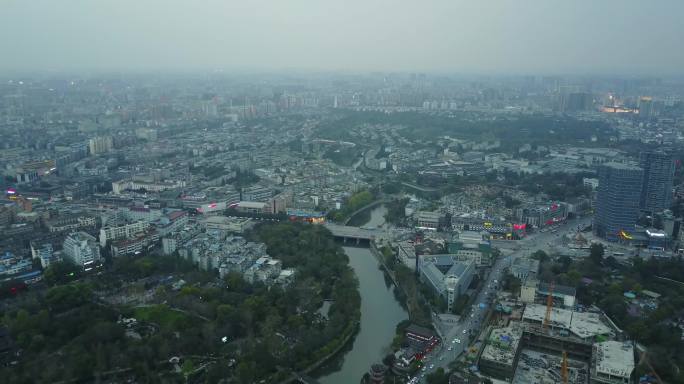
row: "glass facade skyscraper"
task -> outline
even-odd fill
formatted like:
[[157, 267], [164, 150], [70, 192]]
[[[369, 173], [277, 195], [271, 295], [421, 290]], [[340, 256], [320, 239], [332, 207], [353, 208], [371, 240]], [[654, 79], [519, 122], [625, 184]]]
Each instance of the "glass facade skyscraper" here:
[[640, 165], [644, 172], [642, 191], [640, 205], [641, 210], [651, 213], [656, 213], [670, 208], [672, 201], [672, 193], [675, 164], [672, 156], [663, 152], [642, 152], [640, 155]]
[[597, 191], [596, 207], [593, 228], [595, 235], [611, 240], [618, 240], [622, 230], [628, 234], [634, 230], [638, 218], [644, 172], [642, 168], [635, 165], [618, 163], [607, 163], [599, 167], [599, 183]]

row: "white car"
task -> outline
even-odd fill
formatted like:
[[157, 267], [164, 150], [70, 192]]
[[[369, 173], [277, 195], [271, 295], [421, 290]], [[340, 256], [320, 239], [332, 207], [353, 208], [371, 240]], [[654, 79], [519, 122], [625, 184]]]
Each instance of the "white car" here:
[[451, 347], [450, 345], [448, 348], [448, 351], [452, 351], [453, 349], [452, 345]]
[[467, 333], [467, 331], [465, 328], [462, 333], [465, 334]]
[[456, 343], [460, 344], [461, 342], [461, 340], [459, 339], [455, 339]]

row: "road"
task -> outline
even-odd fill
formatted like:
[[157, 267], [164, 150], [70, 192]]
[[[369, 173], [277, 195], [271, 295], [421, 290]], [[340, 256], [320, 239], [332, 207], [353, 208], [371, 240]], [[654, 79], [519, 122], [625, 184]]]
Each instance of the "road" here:
[[460, 322], [445, 335], [439, 348], [426, 358], [425, 370], [419, 373], [421, 378], [419, 382], [425, 382], [424, 377], [441, 367], [446, 370], [449, 363], [457, 359], [463, 351], [468, 348], [471, 337], [475, 340], [482, 328], [487, 308], [479, 308], [479, 304], [483, 303], [489, 306], [489, 301], [494, 299], [496, 290], [504, 274], [504, 269], [510, 267], [515, 259], [529, 254], [538, 250], [548, 251], [564, 234], [577, 232], [578, 226], [584, 227], [591, 223], [591, 216], [578, 219], [571, 220], [559, 225], [555, 231], [537, 232], [515, 242], [517, 245], [511, 253], [496, 260], [488, 276], [484, 281], [473, 305], [469, 310], [465, 311]]

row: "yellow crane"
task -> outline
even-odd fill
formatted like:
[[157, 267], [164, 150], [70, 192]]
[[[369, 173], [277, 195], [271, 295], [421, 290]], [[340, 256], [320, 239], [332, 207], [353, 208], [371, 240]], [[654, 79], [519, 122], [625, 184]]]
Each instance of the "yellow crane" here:
[[562, 357], [563, 357], [561, 365], [561, 376], [563, 384], [568, 384], [569, 377], [568, 370], [568, 363], [567, 352], [563, 351]]
[[551, 315], [553, 304], [553, 293], [555, 286], [555, 282], [551, 281], [549, 285], [547, 301], [546, 306], [546, 310], [545, 317], [543, 323], [543, 330], [547, 330], [551, 320]]

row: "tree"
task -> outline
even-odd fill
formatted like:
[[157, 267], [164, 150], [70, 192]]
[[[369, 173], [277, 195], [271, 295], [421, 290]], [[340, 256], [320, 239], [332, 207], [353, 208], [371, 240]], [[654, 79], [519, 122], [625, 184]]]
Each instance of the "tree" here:
[[395, 360], [396, 359], [394, 354], [390, 353], [383, 358], [383, 364], [389, 367], [390, 367], [394, 364]]
[[602, 244], [598, 243], [592, 243], [590, 247], [590, 258], [594, 264], [599, 266], [602, 265], [604, 253], [604, 248]]
[[505, 276], [503, 284], [505, 289], [512, 293], [512, 294], [516, 295], [519, 293], [521, 286], [521, 282], [518, 278], [511, 274], [509, 274]]
[[546, 261], [550, 260], [550, 258], [547, 253], [542, 250], [538, 250], [531, 255], [531, 258], [536, 260], [540, 261], [540, 263], [546, 262]]
[[427, 376], [427, 383], [430, 384], [448, 384], [449, 382], [449, 376], [444, 370], [441, 366], [435, 372], [428, 375]]
[[44, 274], [44, 280], [50, 285], [63, 284], [77, 279], [80, 275], [81, 270], [75, 265], [67, 261], [62, 261], [51, 264], [45, 271]]

